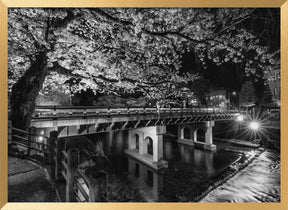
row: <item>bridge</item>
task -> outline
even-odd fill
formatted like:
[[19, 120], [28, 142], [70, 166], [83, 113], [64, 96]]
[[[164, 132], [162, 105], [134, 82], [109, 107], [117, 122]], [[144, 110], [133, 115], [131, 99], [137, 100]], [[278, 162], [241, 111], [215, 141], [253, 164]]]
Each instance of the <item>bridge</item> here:
[[[157, 171], [168, 166], [167, 161], [163, 159], [163, 135], [166, 134], [166, 125], [177, 125], [178, 133], [178, 143], [191, 146], [210, 151], [216, 150], [216, 146], [213, 142], [213, 127], [217, 121], [232, 120], [239, 116], [241, 112], [234, 110], [226, 110], [211, 108], [164, 108], [160, 109], [154, 108], [109, 108], [58, 106], [37, 106], [33, 115], [29, 132], [24, 133], [25, 138], [17, 134], [18, 131], [10, 125], [9, 136], [13, 136], [12, 141], [19, 138], [25, 141], [28, 149], [27, 153], [30, 155], [31, 151], [43, 152], [43, 157], [48, 160], [49, 172], [51, 177], [56, 180], [64, 177], [66, 181], [66, 201], [71, 199], [73, 186], [75, 185], [74, 179], [83, 181], [84, 174], [76, 168], [82, 158], [77, 145], [82, 144], [86, 144], [84, 135], [123, 130], [128, 130], [128, 147], [124, 152], [129, 156]], [[204, 139], [200, 139], [197, 135], [200, 129], [204, 134]], [[77, 182], [78, 188], [83, 190], [82, 195], [84, 193], [82, 184]], [[86, 201], [91, 199], [86, 191]], [[95, 198], [95, 192], [92, 190], [93, 197], [92, 202]], [[89, 185], [92, 189], [97, 189], [90, 184]], [[75, 153], [79, 157], [75, 159]], [[76, 196], [79, 196], [79, 189]]]
[[47, 135], [49, 135], [49, 131], [54, 130], [58, 130], [59, 134], [59, 137], [102, 132], [106, 132], [118, 130], [123, 130], [154, 126], [162, 126], [187, 123], [194, 123], [210, 121], [232, 120], [240, 113], [236, 110], [231, 110], [227, 111], [213, 108], [164, 108], [160, 109], [152, 108], [120, 108], [116, 109], [91, 107], [51, 106], [38, 106], [35, 111], [31, 123], [31, 127], [44, 128], [48, 131]]
[[[58, 138], [77, 136], [91, 134], [121, 130], [129, 130], [128, 148], [126, 153], [135, 158], [156, 169], [165, 167], [166, 161], [163, 161], [163, 136], [166, 132], [166, 125], [177, 125], [178, 129], [178, 142], [184, 144], [201, 148], [212, 151], [217, 149], [213, 142], [213, 137], [212, 128], [216, 121], [231, 120], [236, 118], [240, 113], [235, 110], [224, 110], [217, 108], [164, 108], [160, 109], [154, 108], [102, 108], [92, 107], [50, 106], [39, 106], [35, 110], [31, 124], [32, 127], [36, 128], [36, 133], [40, 135], [49, 136], [51, 131], [56, 131]], [[197, 136], [197, 131], [200, 127], [205, 133], [205, 142], [198, 141]]]

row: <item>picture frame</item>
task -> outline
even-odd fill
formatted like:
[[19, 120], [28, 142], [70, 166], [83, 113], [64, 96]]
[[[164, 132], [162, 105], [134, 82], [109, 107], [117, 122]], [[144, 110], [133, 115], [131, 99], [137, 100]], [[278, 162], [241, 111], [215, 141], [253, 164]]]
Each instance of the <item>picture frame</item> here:
[[[263, 0], [259, 1], [255, 0], [220, 0], [216, 1], [196, 0], [183, 0], [179, 1], [173, 0], [158, 0], [154, 1], [132, 0], [107, 0], [103, 1], [83, 0], [44, 0], [40, 1], [34, 0], [25, 0], [21, 1], [13, 0], [0, 0], [0, 61], [1, 65], [0, 74], [0, 121], [1, 119], [0, 130], [1, 137], [0, 146], [0, 209], [7, 210], [30, 209], [28, 210], [49, 209], [83, 209], [87, 210], [98, 209], [109, 210], [115, 209], [119, 210], [130, 209], [156, 209], [160, 210], [173, 209], [197, 209], [204, 210], [208, 209], [251, 210], [267, 210], [265, 209], [283, 210], [288, 209], [288, 141], [287, 143], [288, 133], [286, 127], [288, 124], [288, 96], [287, 92], [288, 88], [288, 0]], [[8, 52], [7, 29], [8, 7], [272, 7], [281, 8], [281, 107], [281, 179], [281, 202], [277, 203], [189, 203], [84, 203], [10, 203], [8, 201], [8, 141], [7, 143], [8, 136], [8, 81], [8, 66], [7, 62]]]

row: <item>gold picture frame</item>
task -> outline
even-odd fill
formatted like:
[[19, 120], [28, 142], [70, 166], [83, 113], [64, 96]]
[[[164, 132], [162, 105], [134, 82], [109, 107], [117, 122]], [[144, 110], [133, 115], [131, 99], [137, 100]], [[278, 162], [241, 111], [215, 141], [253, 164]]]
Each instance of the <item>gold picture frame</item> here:
[[[107, 0], [103, 1], [83, 0], [21, 0], [0, 0], [0, 61], [1, 65], [0, 70], [0, 122], [0, 132], [1, 136], [0, 147], [0, 209], [7, 210], [16, 210], [25, 209], [29, 210], [50, 209], [83, 209], [88, 210], [97, 209], [106, 210], [115, 209], [119, 210], [134, 209], [156, 209], [160, 210], [175, 209], [183, 209], [181, 210], [192, 209], [203, 210], [210, 209], [245, 210], [243, 209], [264, 210], [276, 209], [281, 210], [288, 209], [288, 141], [288, 131], [285, 129], [288, 124], [288, 71], [288, 0], [263, 0], [259, 1], [255, 0], [192, 0], [157, 0], [153, 1], [141, 0]], [[236, 203], [232, 204], [220, 203], [89, 203], [85, 204], [77, 203], [8, 203], [8, 141], [7, 143], [8, 135], [8, 78], [8, 66], [7, 62], [8, 52], [7, 32], [8, 7], [268, 7], [281, 8], [281, 106], [282, 104], [281, 114], [281, 203]]]

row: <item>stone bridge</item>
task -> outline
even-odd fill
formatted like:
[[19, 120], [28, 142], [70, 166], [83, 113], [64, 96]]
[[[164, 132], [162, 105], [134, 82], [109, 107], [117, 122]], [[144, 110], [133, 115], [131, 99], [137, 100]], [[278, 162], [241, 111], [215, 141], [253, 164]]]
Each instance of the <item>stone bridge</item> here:
[[[36, 132], [41, 135], [49, 136], [50, 132], [57, 131], [59, 137], [57, 138], [82, 135], [121, 130], [129, 130], [128, 148], [125, 152], [132, 157], [157, 170], [167, 166], [167, 162], [163, 158], [163, 136], [166, 132], [166, 125], [175, 125], [178, 129], [178, 143], [194, 146], [207, 150], [212, 151], [216, 150], [216, 145], [213, 144], [213, 134], [212, 129], [216, 121], [231, 120], [236, 118], [240, 113], [234, 110], [225, 110], [209, 108], [164, 108], [160, 109], [152, 108], [121, 108], [117, 109], [88, 107], [49, 107], [37, 107], [34, 113], [31, 126], [36, 128]], [[200, 129], [203, 133], [204, 139], [199, 139], [196, 134]]]

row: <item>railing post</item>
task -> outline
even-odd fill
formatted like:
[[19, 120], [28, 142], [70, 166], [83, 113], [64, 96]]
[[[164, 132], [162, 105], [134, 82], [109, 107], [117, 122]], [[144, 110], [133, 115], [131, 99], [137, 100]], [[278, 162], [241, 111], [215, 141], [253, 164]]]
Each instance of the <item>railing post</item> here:
[[111, 109], [110, 111], [111, 107], [109, 105], [107, 111], [108, 117], [110, 117], [111, 113]]
[[12, 123], [9, 119], [8, 124], [8, 145], [13, 143], [12, 138]]
[[36, 127], [30, 127], [28, 132], [28, 136], [27, 141], [28, 139], [27, 146], [27, 156], [31, 156], [31, 155], [33, 156], [34, 155], [36, 151], [32, 149], [36, 148], [34, 147], [38, 148], [38, 147], [37, 143], [35, 146], [36, 136], [35, 137], [36, 133]]
[[28, 139], [27, 146], [27, 156], [30, 156], [31, 150], [31, 145], [32, 135], [31, 137], [32, 133], [32, 129], [33, 128], [29, 127], [28, 136], [27, 141]]
[[46, 156], [47, 166], [47, 170], [51, 180], [54, 181], [55, 181], [55, 163], [54, 156], [55, 158], [55, 153], [54, 149], [55, 149], [58, 136], [58, 132], [57, 131], [53, 131], [49, 133], [51, 134], [50, 135], [48, 139], [47, 138], [47, 143], [46, 148], [48, 148], [47, 152], [45, 156]]
[[127, 108], [127, 116], [131, 115], [130, 114], [129, 105]]
[[75, 150], [73, 149], [69, 149], [67, 153], [67, 171], [66, 188], [66, 202], [71, 202], [75, 201], [74, 190], [74, 184], [75, 168]]
[[87, 112], [87, 107], [85, 106], [84, 108], [83, 115], [86, 116]]
[[107, 180], [107, 175], [104, 173], [100, 171], [98, 171], [92, 174], [88, 174], [89, 180], [89, 202], [96, 202], [103, 201], [103, 196], [106, 192]]
[[56, 106], [53, 106], [53, 115], [56, 116], [57, 115], [56, 110]]
[[61, 153], [64, 148], [64, 143], [63, 139], [57, 139], [56, 143], [55, 154], [55, 179], [56, 181], [60, 180], [61, 174], [60, 175], [61, 167]]

